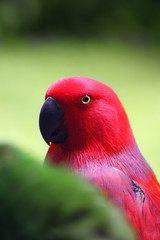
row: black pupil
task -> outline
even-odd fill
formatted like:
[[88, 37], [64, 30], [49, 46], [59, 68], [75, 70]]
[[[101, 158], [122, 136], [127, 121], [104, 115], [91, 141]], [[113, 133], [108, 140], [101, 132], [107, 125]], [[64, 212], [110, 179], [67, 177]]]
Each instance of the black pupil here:
[[83, 99], [83, 102], [88, 102], [89, 98], [90, 97], [85, 96]]

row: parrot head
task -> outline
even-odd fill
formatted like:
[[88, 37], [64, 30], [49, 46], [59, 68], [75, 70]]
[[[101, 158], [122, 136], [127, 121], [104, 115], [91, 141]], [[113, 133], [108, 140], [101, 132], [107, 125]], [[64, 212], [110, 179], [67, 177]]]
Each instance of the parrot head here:
[[40, 113], [39, 124], [41, 133], [45, 141], [50, 145], [60, 144], [62, 148], [70, 150], [74, 149], [85, 149], [93, 147], [94, 148], [104, 149], [109, 154], [120, 150], [133, 143], [134, 139], [127, 115], [116, 93], [109, 87], [104, 84], [92, 79], [85, 77], [68, 77], [70, 78], [65, 78], [53, 83], [48, 89], [46, 93], [45, 100]]

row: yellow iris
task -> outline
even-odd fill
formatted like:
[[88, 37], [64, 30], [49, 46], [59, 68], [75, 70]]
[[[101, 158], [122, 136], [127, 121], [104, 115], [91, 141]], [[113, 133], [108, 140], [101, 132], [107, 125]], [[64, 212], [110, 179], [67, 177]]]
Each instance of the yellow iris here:
[[88, 95], [86, 95], [81, 98], [81, 102], [86, 105], [90, 103], [91, 101], [91, 97]]

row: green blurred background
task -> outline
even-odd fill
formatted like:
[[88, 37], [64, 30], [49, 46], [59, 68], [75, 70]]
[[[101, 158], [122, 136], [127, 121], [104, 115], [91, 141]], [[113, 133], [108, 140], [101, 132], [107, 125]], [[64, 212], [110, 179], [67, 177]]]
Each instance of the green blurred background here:
[[60, 0], [62, 1], [54, 0], [0, 0], [0, 106], [1, 112], [0, 137], [1, 141], [9, 141], [37, 155], [42, 162], [48, 148], [40, 134], [38, 124], [39, 112], [44, 100], [45, 93], [47, 89], [54, 81], [64, 77], [80, 75], [91, 77], [103, 82], [113, 88], [118, 94], [127, 111], [134, 134], [141, 151], [160, 179], [160, 148], [159, 144], [160, 140], [160, 30], [160, 0], [111, 1], [99, 0]]

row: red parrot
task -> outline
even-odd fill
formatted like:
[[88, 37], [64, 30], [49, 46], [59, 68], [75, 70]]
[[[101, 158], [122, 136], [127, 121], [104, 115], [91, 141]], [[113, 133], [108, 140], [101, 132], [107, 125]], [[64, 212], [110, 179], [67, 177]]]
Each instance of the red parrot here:
[[136, 143], [127, 115], [123, 106], [115, 92], [109, 87], [104, 84], [92, 79], [85, 77], [68, 77], [60, 80], [52, 84], [47, 91], [44, 103], [41, 110], [39, 122], [41, 133], [44, 139], [50, 146], [46, 157], [52, 164], [63, 164], [68, 166], [71, 170], [83, 175], [101, 189], [106, 196], [123, 209], [128, 219], [137, 231], [139, 240], [160, 240], [160, 186], [152, 169], [142, 155]]

